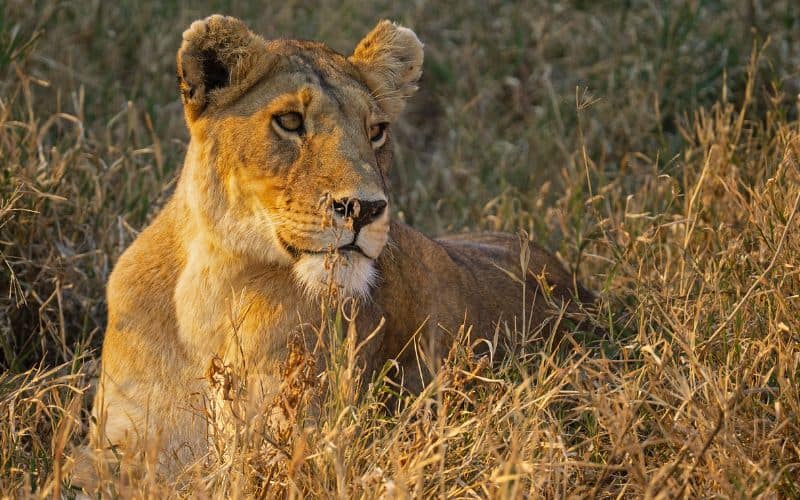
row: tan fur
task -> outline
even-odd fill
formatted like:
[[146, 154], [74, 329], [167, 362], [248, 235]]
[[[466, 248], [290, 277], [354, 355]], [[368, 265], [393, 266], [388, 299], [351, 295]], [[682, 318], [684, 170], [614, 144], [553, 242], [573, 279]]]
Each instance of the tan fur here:
[[[263, 411], [279, 385], [279, 366], [286, 356], [288, 336], [320, 318], [320, 300], [328, 285], [359, 300], [358, 330], [370, 333], [383, 317], [386, 323], [364, 352], [367, 371], [398, 357], [407, 387], [417, 391], [425, 381], [408, 343], [419, 332], [418, 344], [442, 356], [462, 322], [473, 326], [473, 336], [492, 338], [499, 320], [513, 321], [525, 309], [537, 325], [553, 315], [534, 276], [546, 276], [556, 302], [570, 302], [574, 290], [589, 298], [551, 255], [532, 245], [524, 309], [522, 284], [508, 273], [520, 275], [519, 238], [504, 234], [461, 235], [433, 240], [390, 218], [391, 205], [374, 221], [362, 228], [355, 241], [364, 253], [340, 252], [332, 281], [326, 284], [331, 256], [323, 253], [354, 240], [353, 219], [333, 213], [331, 200], [388, 201], [386, 178], [391, 158], [391, 130], [382, 146], [372, 148], [370, 126], [395, 119], [416, 87], [422, 69], [422, 45], [412, 31], [382, 20], [347, 59], [318, 43], [292, 40], [263, 41], [234, 18], [214, 16], [190, 25], [177, 56], [179, 79], [191, 141], [176, 190], [170, 201], [117, 262], [108, 284], [108, 325], [102, 352], [102, 374], [94, 411], [98, 424], [91, 447], [101, 451], [115, 445], [122, 453], [158, 437], [162, 464], [186, 463], [207, 453], [208, 412], [224, 412], [225, 400], [209, 377], [209, 366], [224, 366], [249, 377], [239, 385], [247, 388], [248, 411]], [[280, 129], [273, 117], [291, 111], [303, 116], [302, 136]]]

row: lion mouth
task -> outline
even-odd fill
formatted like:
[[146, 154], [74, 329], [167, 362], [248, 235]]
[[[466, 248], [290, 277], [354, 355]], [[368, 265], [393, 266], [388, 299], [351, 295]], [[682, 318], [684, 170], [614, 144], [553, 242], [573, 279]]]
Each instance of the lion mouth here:
[[339, 252], [354, 252], [359, 253], [365, 257], [370, 258], [366, 254], [361, 247], [354, 243], [352, 243], [340, 247], [336, 250]]
[[319, 250], [311, 249], [304, 249], [296, 247], [279, 238], [281, 243], [288, 252], [296, 259], [300, 258], [303, 255], [318, 255], [333, 254], [337, 253], [342, 254], [351, 253], [357, 253], [371, 260], [374, 260], [366, 254], [361, 247], [354, 242], [335, 248], [331, 248]]

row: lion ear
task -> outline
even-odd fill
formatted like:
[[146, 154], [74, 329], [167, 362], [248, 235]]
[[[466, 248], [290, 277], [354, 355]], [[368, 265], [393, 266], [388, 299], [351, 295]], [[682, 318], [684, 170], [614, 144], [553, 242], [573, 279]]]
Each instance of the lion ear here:
[[205, 19], [196, 21], [183, 33], [183, 40], [177, 55], [177, 70], [178, 80], [187, 119], [190, 123], [198, 118], [209, 106], [220, 105], [230, 102], [250, 88], [266, 71], [269, 66], [269, 55], [265, 40], [248, 30], [244, 23], [236, 18], [218, 15], [213, 15]]
[[370, 90], [384, 111], [393, 119], [401, 113], [405, 106], [405, 100], [417, 91], [417, 83], [422, 74], [423, 52], [423, 45], [413, 31], [383, 19], [359, 44], [348, 60], [356, 66]]

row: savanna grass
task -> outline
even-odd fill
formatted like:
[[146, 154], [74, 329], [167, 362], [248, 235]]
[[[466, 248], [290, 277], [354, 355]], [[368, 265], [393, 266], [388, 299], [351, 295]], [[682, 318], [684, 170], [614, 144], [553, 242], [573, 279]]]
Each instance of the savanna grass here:
[[800, 162], [800, 13], [793, 1], [515, 2], [339, 3], [217, 1], [198, 8], [176, 2], [9, 0], [0, 5], [0, 391], [0, 496], [74, 496], [70, 483], [73, 448], [85, 439], [91, 390], [105, 318], [103, 287], [115, 260], [165, 200], [179, 168], [187, 139], [174, 82], [174, 55], [181, 31], [194, 19], [219, 10], [243, 18], [258, 32], [324, 40], [344, 53], [380, 18], [388, 17], [413, 27], [427, 46], [422, 89], [395, 130], [399, 138], [391, 192], [403, 218], [431, 234], [468, 228], [523, 230], [558, 253], [599, 296], [592, 334], [576, 330], [558, 349], [546, 342], [553, 325], [530, 325], [521, 317], [496, 333], [513, 354], [497, 360], [473, 355], [471, 346], [455, 344], [435, 381], [418, 397], [402, 397], [388, 380], [356, 382], [355, 347], [342, 312], [321, 318], [317, 330], [333, 344], [331, 367], [321, 381], [308, 376], [305, 352], [297, 345], [286, 367], [282, 425], [253, 424], [237, 429], [235, 441], [216, 443], [223, 452], [189, 468], [172, 485], [150, 473], [135, 479], [106, 474], [101, 491], [123, 495], [413, 497], [626, 496], [695, 497], [800, 496]]

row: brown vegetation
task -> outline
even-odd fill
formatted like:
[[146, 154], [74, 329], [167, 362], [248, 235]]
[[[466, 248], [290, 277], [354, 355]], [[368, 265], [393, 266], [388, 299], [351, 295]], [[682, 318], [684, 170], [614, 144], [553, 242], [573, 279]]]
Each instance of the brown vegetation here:
[[337, 315], [319, 325], [320, 333], [341, 342], [326, 378], [327, 396], [319, 412], [306, 412], [303, 406], [316, 387], [305, 371], [302, 350], [294, 349], [282, 406], [288, 423], [276, 432], [255, 426], [239, 429], [236, 452], [187, 470], [176, 485], [148, 475], [131, 483], [109, 474], [106, 489], [123, 493], [177, 491], [185, 495], [408, 496], [721, 496], [800, 495], [800, 221], [800, 127], [797, 98], [800, 87], [800, 15], [793, 1], [619, 2], [441, 2], [375, 5], [369, 11], [349, 0], [335, 7], [292, 1], [265, 7], [264, 2], [215, 1], [206, 9], [185, 8], [180, 3], [12, 1], [0, 5], [0, 397], [0, 496], [73, 495], [69, 482], [73, 446], [85, 440], [91, 378], [105, 321], [103, 287], [114, 261], [164, 200], [183, 155], [186, 135], [172, 66], [182, 29], [194, 19], [218, 10], [247, 19], [256, 32], [324, 40], [344, 52], [380, 17], [394, 18], [415, 29], [427, 47], [422, 87], [400, 129], [391, 192], [406, 221], [432, 234], [465, 228], [525, 230], [572, 265], [602, 300], [594, 320], [609, 332], [602, 340], [575, 332], [566, 348], [556, 351], [535, 341], [538, 325], [512, 324], [502, 334], [514, 354], [494, 365], [456, 344], [434, 385], [390, 412], [382, 406], [391, 387], [379, 381], [356, 391], [346, 325]]

